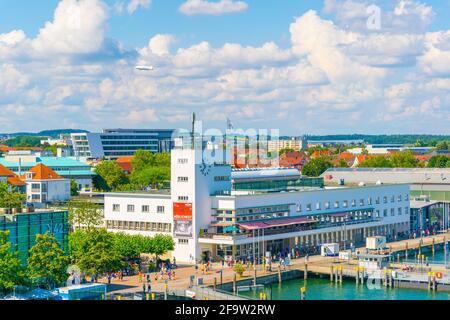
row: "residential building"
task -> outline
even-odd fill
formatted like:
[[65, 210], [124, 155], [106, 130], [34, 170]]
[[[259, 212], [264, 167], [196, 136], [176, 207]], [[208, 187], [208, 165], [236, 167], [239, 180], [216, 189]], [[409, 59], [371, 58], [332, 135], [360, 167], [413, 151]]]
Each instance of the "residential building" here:
[[367, 154], [389, 154], [392, 152], [397, 152], [410, 151], [416, 154], [426, 154], [436, 149], [432, 147], [411, 147], [405, 146], [401, 144], [371, 144], [373, 145], [368, 145], [363, 148], [359, 147], [346, 150], [355, 155], [363, 153], [364, 149], [367, 151]]
[[6, 154], [4, 157], [0, 157], [0, 163], [16, 174], [20, 176], [34, 167], [39, 164], [42, 164], [48, 167], [64, 178], [76, 181], [78, 188], [81, 193], [91, 193], [93, 188], [93, 178], [96, 174], [92, 170], [90, 165], [73, 158], [65, 157], [43, 156], [39, 153], [28, 151], [18, 151]]
[[0, 214], [0, 231], [9, 231], [9, 239], [12, 244], [13, 250], [17, 250], [19, 254], [19, 258], [22, 264], [25, 265], [29, 256], [29, 251], [35, 243], [36, 239], [36, 235], [48, 232], [56, 238], [63, 250], [68, 253], [69, 215], [67, 211], [49, 211], [47, 210], [39, 211], [34, 212], [11, 214]]
[[287, 149], [291, 149], [298, 152], [301, 151], [305, 150], [309, 147], [308, 146], [307, 140], [303, 137], [293, 137], [284, 139], [268, 140], [267, 142], [268, 146], [267, 150], [271, 153], [278, 153], [281, 151], [279, 150]]
[[26, 192], [26, 183], [19, 178], [21, 177], [18, 176], [13, 172], [7, 168], [0, 164], [0, 181], [6, 183], [17, 190], [18, 191], [24, 193]]
[[324, 187], [322, 178], [311, 179], [302, 177], [296, 169], [232, 170], [230, 165], [220, 160], [230, 158], [220, 153], [220, 149], [212, 148], [213, 152], [197, 146], [193, 148], [180, 147], [178, 143], [172, 153], [172, 178], [170, 191], [130, 193], [111, 193], [105, 195], [105, 219], [109, 230], [151, 235], [157, 233], [171, 234], [176, 244], [173, 255], [180, 262], [193, 263], [200, 258], [233, 256], [237, 257], [262, 256], [267, 252], [276, 254], [282, 250], [299, 246], [314, 248], [323, 243], [336, 242], [344, 246], [362, 245], [366, 236], [385, 235], [389, 238], [410, 232], [409, 184], [386, 185], [343, 186]]
[[71, 134], [71, 138], [75, 156], [82, 159], [101, 159], [99, 158], [116, 159], [122, 156], [133, 156], [138, 149], [147, 150], [155, 153], [164, 152], [169, 152], [173, 147], [173, 136], [176, 130], [168, 129], [106, 129], [101, 133], [77, 133]]
[[62, 177], [51, 169], [41, 163], [37, 165], [25, 173], [21, 178], [21, 179], [25, 181], [27, 185], [26, 189], [27, 191], [27, 202], [35, 207], [40, 208], [49, 203], [70, 200], [71, 195], [70, 184], [70, 180]]
[[288, 152], [283, 154], [279, 157], [279, 161], [278, 165], [281, 167], [288, 167], [295, 168], [301, 171], [303, 167], [310, 159], [306, 153], [302, 152]]
[[121, 167], [124, 172], [124, 173], [129, 174], [133, 171], [133, 167], [132, 162], [134, 157], [130, 156], [123, 156], [125, 157], [120, 157], [116, 159], [117, 164]]

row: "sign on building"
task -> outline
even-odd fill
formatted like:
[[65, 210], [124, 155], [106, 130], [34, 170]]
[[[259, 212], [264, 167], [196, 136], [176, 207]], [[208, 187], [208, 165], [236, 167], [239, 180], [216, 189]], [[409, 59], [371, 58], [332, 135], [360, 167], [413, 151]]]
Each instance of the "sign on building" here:
[[193, 238], [193, 220], [192, 207], [192, 203], [174, 203], [173, 213], [174, 217], [174, 236], [178, 238]]

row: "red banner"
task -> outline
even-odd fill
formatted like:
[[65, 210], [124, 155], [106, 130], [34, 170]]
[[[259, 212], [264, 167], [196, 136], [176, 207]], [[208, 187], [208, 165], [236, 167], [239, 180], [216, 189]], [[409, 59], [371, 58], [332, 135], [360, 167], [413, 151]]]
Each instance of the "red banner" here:
[[192, 221], [192, 203], [174, 203], [173, 206], [173, 210], [174, 220], [177, 221]]

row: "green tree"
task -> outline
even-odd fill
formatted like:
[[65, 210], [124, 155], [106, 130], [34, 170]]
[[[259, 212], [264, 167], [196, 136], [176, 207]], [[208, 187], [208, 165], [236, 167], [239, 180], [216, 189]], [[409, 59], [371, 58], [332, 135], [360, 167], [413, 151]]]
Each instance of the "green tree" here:
[[131, 175], [130, 179], [132, 183], [140, 188], [151, 186], [155, 188], [162, 185], [166, 181], [170, 181], [171, 176], [170, 175], [170, 167], [163, 167], [159, 166], [157, 167], [147, 167], [140, 171], [134, 171]]
[[142, 253], [141, 248], [141, 237], [143, 236], [124, 234], [126, 233], [118, 233], [114, 235], [114, 247], [117, 254], [125, 259], [132, 259], [139, 258], [141, 253]]
[[157, 255], [155, 256], [157, 257], [163, 255], [170, 251], [174, 250], [175, 245], [174, 241], [172, 237], [167, 235], [158, 234], [152, 238], [152, 243], [151, 254]]
[[340, 159], [337, 167], [340, 168], [348, 168], [349, 166], [347, 162], [343, 159]]
[[24, 284], [25, 280], [25, 275], [24, 268], [21, 266], [17, 251], [13, 252], [11, 243], [9, 240], [9, 231], [0, 231], [0, 290], [5, 293], [11, 290], [14, 286]]
[[25, 195], [19, 192], [15, 191], [15, 189], [10, 187], [7, 183], [3, 182], [0, 182], [0, 207], [9, 209], [16, 208], [20, 208], [26, 199]]
[[97, 189], [105, 191], [109, 191], [117, 189], [120, 185], [128, 183], [128, 179], [120, 166], [114, 161], [103, 161], [95, 167], [95, 171], [99, 177], [97, 180], [94, 180]]
[[302, 173], [307, 176], [314, 177], [318, 177], [328, 169], [332, 167], [332, 163], [330, 161], [329, 157], [321, 156], [311, 160], [310, 162], [303, 166]]
[[55, 237], [47, 232], [45, 235], [36, 235], [36, 243], [30, 250], [30, 255], [28, 259], [27, 273], [32, 283], [40, 286], [42, 285], [49, 289], [53, 288], [64, 283], [68, 279], [67, 268], [69, 264], [69, 259], [61, 248]]
[[383, 155], [375, 155], [368, 157], [368, 158], [358, 165], [358, 167], [365, 168], [388, 168], [392, 167], [392, 165], [390, 161]]
[[68, 240], [68, 248], [69, 256], [72, 262], [76, 264], [83, 255], [84, 254], [85, 244], [87, 243], [88, 239], [88, 232], [84, 230], [80, 229], [78, 229], [73, 232], [69, 233]]
[[79, 195], [79, 193], [78, 186], [76, 181], [72, 179], [71, 182], [71, 186], [70, 184], [71, 190], [71, 196], [74, 197]]
[[401, 152], [395, 153], [391, 156], [389, 160], [394, 168], [412, 168], [417, 167], [417, 165], [419, 161], [416, 159], [411, 151], [404, 151], [406, 152]]
[[439, 150], [449, 150], [450, 148], [450, 142], [445, 141], [441, 141], [436, 144], [436, 149]]
[[73, 200], [68, 203], [69, 219], [71, 226], [77, 226], [78, 228], [85, 227], [89, 230], [93, 229], [102, 225], [103, 221], [103, 215], [100, 206], [90, 201], [86, 200]]
[[146, 168], [150, 166], [154, 166], [155, 162], [155, 156], [152, 152], [145, 150], [137, 150], [133, 158], [132, 163], [133, 171], [139, 172]]
[[86, 233], [86, 237], [78, 237], [80, 243], [75, 246], [77, 249], [77, 264], [84, 273], [95, 275], [103, 274], [107, 272], [114, 272], [119, 270], [125, 266], [123, 259], [124, 258], [117, 253], [114, 243], [114, 234], [108, 232], [104, 229], [96, 229]]
[[429, 159], [428, 164], [427, 166], [430, 168], [450, 168], [450, 158], [449, 156], [441, 155], [439, 156], [434, 156]]

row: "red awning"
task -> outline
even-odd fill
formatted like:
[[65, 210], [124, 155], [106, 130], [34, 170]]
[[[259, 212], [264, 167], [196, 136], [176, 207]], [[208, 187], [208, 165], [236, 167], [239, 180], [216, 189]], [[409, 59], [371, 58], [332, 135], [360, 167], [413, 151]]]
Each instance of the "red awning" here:
[[271, 220], [265, 221], [261, 221], [244, 223], [240, 223], [237, 225], [247, 230], [252, 230], [272, 228], [273, 227], [286, 226], [300, 224], [307, 224], [316, 222], [315, 220], [311, 220], [305, 217], [298, 217], [294, 218], [290, 218]]

